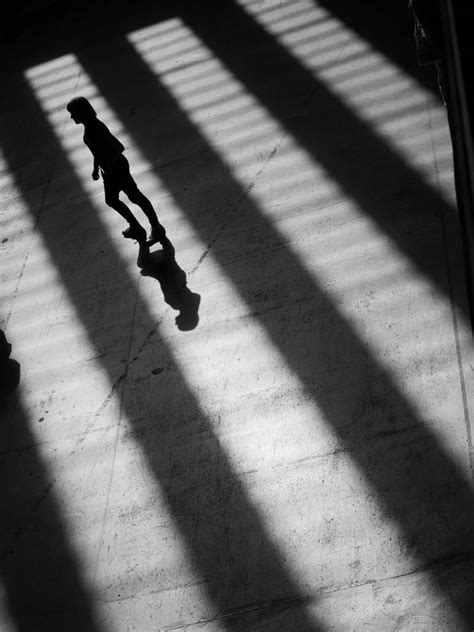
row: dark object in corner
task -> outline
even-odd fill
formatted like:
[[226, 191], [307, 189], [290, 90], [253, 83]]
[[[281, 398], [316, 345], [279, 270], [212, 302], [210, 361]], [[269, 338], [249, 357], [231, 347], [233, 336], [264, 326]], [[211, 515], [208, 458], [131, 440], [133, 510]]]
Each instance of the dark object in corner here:
[[20, 367], [19, 363], [12, 359], [10, 357], [12, 346], [7, 340], [4, 331], [0, 329], [0, 398], [4, 397], [16, 389], [20, 380]]

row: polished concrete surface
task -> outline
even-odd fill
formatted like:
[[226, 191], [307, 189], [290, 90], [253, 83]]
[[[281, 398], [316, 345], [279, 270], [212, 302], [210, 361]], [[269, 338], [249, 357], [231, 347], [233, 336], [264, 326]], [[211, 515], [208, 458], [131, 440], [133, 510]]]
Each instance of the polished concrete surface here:
[[[407, 9], [367, 2], [294, 0], [224, 0], [207, 4], [100, 2], [71, 6], [45, 2], [20, 7], [4, 42], [0, 139], [1, 323], [21, 368], [20, 387], [1, 404], [1, 631], [153, 632], [163, 630], [320, 632], [379, 631], [455, 632], [474, 629], [474, 494], [472, 478], [472, 351], [446, 110], [440, 102], [433, 69], [417, 67]], [[152, 201], [176, 249], [176, 266], [137, 266], [138, 244], [122, 238], [123, 220], [104, 204], [102, 184], [91, 179], [92, 159], [64, 105], [77, 94], [90, 98], [100, 117], [123, 142], [137, 183]]]

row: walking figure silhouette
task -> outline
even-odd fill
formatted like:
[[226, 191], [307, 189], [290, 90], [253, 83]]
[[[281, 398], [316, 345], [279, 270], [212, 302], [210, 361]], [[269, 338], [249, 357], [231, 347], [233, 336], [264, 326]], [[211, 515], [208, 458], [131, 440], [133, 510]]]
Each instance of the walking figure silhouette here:
[[[66, 107], [75, 123], [84, 125], [84, 142], [93, 155], [93, 165], [92, 178], [97, 181], [101, 175], [103, 180], [106, 204], [115, 210], [128, 222], [129, 226], [123, 232], [124, 237], [135, 239], [140, 243], [145, 242], [149, 245], [159, 242], [169, 253], [173, 252], [171, 243], [167, 237], [165, 229], [160, 223], [156, 213], [150, 201], [139, 189], [131, 174], [128, 161], [123, 154], [125, 149], [121, 142], [112, 134], [108, 128], [97, 116], [96, 112], [90, 102], [84, 97], [80, 96], [70, 101]], [[118, 198], [121, 191], [126, 194], [131, 202], [139, 206], [148, 219], [150, 226], [150, 232], [147, 239], [146, 232], [128, 206]]]

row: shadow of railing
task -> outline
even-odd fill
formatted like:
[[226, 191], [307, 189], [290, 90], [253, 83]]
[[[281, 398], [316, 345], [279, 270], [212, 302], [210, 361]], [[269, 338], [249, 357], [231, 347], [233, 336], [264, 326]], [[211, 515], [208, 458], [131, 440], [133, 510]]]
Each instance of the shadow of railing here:
[[[56, 213], [53, 220], [44, 215], [37, 219], [38, 209], [32, 204], [30, 209], [64, 287], [111, 384], [118, 384], [128, 376], [127, 396], [123, 397], [123, 414], [128, 419], [133, 437], [141, 449], [149, 469], [160, 488], [169, 511], [186, 544], [191, 566], [202, 578], [202, 588], [215, 605], [214, 615], [224, 630], [243, 630], [248, 616], [255, 617], [255, 610], [261, 610], [261, 618], [285, 610], [294, 629], [303, 632], [314, 632], [325, 628], [308, 617], [305, 608], [306, 596], [301, 594], [295, 580], [280, 558], [278, 548], [266, 531], [254, 506], [215, 434], [211, 422], [186, 383], [167, 343], [159, 338], [156, 321], [139, 295], [134, 302], [131, 298], [136, 292], [137, 279], [131, 278], [93, 209], [87, 216], [87, 226], [77, 226], [77, 244], [81, 241], [80, 231], [94, 238], [97, 250], [90, 258], [91, 269], [102, 251], [108, 254], [104, 274], [116, 290], [113, 310], [107, 307], [108, 298], [84, 266], [71, 266], [69, 255], [60, 238], [66, 231], [69, 220], [66, 213]], [[56, 167], [75, 198], [88, 205], [87, 197], [27, 85], [16, 77], [11, 84], [4, 82], [4, 88], [10, 95], [21, 94], [21, 106], [5, 112], [0, 130], [1, 145], [13, 178], [22, 159], [16, 132], [26, 119], [36, 147], [47, 153], [54, 147]], [[145, 370], [145, 357], [150, 363], [158, 356], [164, 358], [166, 369], [157, 376], [139, 374]], [[130, 360], [129, 336], [149, 342], [141, 346], [139, 356]], [[26, 180], [19, 178], [15, 184], [26, 202], [32, 198]], [[132, 324], [137, 313], [137, 329], [117, 340], [116, 331]], [[106, 350], [113, 350], [113, 358], [128, 357], [129, 367], [125, 373], [121, 362], [112, 363]], [[103, 313], [117, 318], [117, 322], [103, 323]], [[62, 203], [61, 193], [55, 201], [52, 192], [49, 207]], [[158, 385], [150, 388], [150, 379], [159, 379]], [[122, 598], [127, 587], [121, 584]]]

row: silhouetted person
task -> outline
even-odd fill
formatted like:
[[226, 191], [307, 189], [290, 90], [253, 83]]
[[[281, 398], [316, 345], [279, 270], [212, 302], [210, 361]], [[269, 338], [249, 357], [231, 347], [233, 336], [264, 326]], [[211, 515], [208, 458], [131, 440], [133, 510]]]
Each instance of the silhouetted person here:
[[90, 102], [84, 97], [76, 97], [67, 104], [67, 108], [75, 124], [84, 124], [84, 133], [83, 140], [90, 150], [94, 158], [92, 176], [93, 180], [98, 180], [101, 174], [103, 179], [106, 204], [118, 212], [128, 222], [129, 227], [123, 231], [124, 237], [135, 239], [141, 243], [146, 242], [146, 232], [127, 205], [119, 199], [119, 194], [123, 191], [128, 197], [131, 202], [139, 206], [146, 216], [151, 228], [147, 243], [150, 244], [158, 242], [169, 247], [170, 242], [166, 237], [166, 231], [159, 221], [150, 200], [140, 191], [130, 172], [128, 161], [123, 154], [124, 146], [98, 117]]

